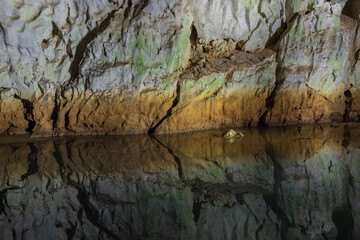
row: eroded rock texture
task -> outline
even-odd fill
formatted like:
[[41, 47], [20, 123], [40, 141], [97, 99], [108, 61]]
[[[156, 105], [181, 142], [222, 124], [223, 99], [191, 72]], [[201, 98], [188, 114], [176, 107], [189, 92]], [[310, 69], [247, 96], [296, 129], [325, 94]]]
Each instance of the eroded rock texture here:
[[352, 125], [316, 126], [306, 127], [240, 130], [246, 135], [230, 143], [222, 137], [223, 133], [218, 131], [177, 135], [138, 135], [134, 136], [39, 140], [0, 138], [0, 164], [0, 239], [7, 239], [360, 239], [360, 174], [359, 127]]
[[1, 0], [0, 21], [0, 132], [41, 135], [179, 132], [234, 125], [271, 125], [305, 123], [324, 121], [357, 121], [360, 115], [359, 99], [360, 95], [359, 84], [360, 68], [359, 57], [360, 41], [359, 20], [360, 8], [357, 0], [253, 0], [150, 1], [146, 0], [79, 1], [39, 0], [35, 1], [11, 0]]

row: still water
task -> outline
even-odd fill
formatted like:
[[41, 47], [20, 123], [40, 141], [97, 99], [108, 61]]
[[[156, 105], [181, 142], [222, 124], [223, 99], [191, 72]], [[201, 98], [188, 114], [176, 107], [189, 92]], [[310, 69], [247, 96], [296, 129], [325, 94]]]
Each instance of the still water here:
[[217, 239], [360, 239], [360, 125], [352, 124], [329, 125], [260, 129], [242, 129], [245, 136], [230, 143], [223, 138], [224, 130], [172, 135], [150, 135], [39, 139], [0, 137], [0, 239]]

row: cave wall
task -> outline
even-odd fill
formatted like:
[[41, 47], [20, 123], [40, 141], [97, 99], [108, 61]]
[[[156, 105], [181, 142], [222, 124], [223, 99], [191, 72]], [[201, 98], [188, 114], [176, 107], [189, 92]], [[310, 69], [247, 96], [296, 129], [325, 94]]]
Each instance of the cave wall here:
[[95, 1], [41, 0], [29, 2], [22, 0], [1, 0], [0, 19], [0, 132], [8, 134], [25, 133], [36, 136], [73, 134], [152, 133], [187, 131], [234, 125], [270, 125], [308, 123], [327, 121], [357, 121], [360, 114], [359, 100], [360, 96], [359, 86], [360, 68], [359, 57], [360, 41], [359, 30], [359, 1], [334, 0], [330, 1], [318, 0], [249, 0], [151, 1], [147, 0], [107, 1]]

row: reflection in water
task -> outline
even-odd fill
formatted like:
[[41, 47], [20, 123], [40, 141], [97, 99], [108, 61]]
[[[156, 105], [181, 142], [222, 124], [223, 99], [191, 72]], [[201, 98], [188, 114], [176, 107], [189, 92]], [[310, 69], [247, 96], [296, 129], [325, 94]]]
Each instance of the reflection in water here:
[[223, 139], [221, 131], [175, 135], [98, 137], [34, 140], [14, 138], [0, 138], [0, 239], [298, 239], [360, 239], [360, 139], [356, 137], [360, 132], [360, 127], [356, 125], [333, 125], [329, 126], [311, 126], [284, 128], [242, 130], [246, 136], [230, 143]]

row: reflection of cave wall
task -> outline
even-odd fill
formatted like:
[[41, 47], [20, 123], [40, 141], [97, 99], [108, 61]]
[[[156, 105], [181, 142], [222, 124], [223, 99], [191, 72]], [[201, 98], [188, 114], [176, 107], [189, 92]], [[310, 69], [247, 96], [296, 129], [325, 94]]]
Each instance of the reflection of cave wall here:
[[284, 128], [241, 130], [246, 136], [231, 143], [227, 142], [218, 131], [169, 136], [132, 136], [96, 138], [59, 139], [44, 141], [35, 141], [0, 138], [0, 166], [0, 218], [0, 239], [15, 239], [17, 235], [29, 239], [47, 239], [49, 235], [62, 239], [98, 238], [103, 239], [247, 239], [293, 239], [297, 238], [312, 239], [344, 237], [350, 234], [354, 240], [360, 238], [360, 177], [359, 129], [354, 125], [335, 125], [331, 126], [312, 126]]

